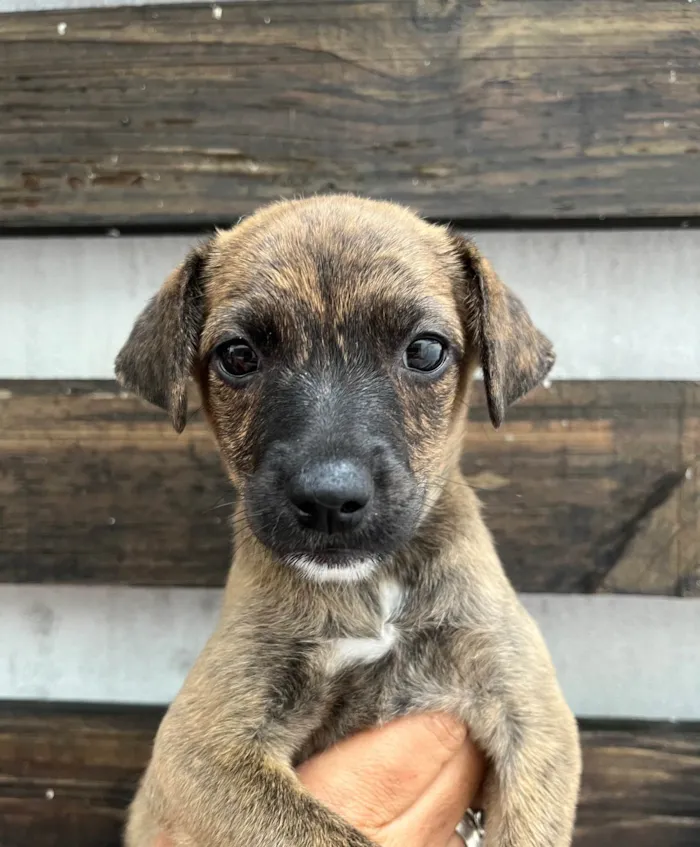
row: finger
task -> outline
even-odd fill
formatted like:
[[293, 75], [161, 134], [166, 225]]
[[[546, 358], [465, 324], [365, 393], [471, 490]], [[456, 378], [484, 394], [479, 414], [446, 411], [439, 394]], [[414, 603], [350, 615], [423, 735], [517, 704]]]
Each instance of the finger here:
[[408, 810], [378, 832], [368, 834], [386, 847], [434, 847], [448, 844], [467, 808], [472, 804], [481, 784], [484, 773], [484, 762], [481, 755], [472, 744], [466, 743], [445, 765], [434, 781], [424, 793]]
[[432, 783], [445, 765], [466, 742], [466, 726], [447, 715], [430, 714], [405, 716], [377, 729], [369, 730], [345, 740], [301, 766], [298, 771], [301, 780], [313, 795], [358, 828], [368, 830], [378, 830], [410, 808]]

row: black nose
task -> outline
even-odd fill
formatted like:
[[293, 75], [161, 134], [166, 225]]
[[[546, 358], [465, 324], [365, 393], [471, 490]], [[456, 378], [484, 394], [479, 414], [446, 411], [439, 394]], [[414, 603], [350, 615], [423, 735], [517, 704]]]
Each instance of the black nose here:
[[329, 534], [342, 532], [354, 528], [362, 521], [373, 492], [372, 477], [367, 469], [350, 460], [334, 460], [316, 463], [306, 467], [291, 480], [288, 490], [289, 499], [296, 508], [299, 520], [303, 526]]

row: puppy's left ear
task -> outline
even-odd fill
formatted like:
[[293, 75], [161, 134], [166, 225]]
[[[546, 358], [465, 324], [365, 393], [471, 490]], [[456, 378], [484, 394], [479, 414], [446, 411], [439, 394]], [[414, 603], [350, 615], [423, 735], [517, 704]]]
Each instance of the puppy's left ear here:
[[138, 317], [130, 334], [115, 361], [115, 373], [120, 384], [152, 403], [168, 411], [175, 429], [180, 433], [186, 425], [187, 399], [187, 384], [195, 365], [204, 317], [204, 290], [203, 273], [210, 244], [204, 244], [191, 251], [180, 266], [173, 271]]
[[490, 418], [497, 429], [504, 419], [505, 409], [540, 383], [551, 369], [556, 358], [550, 340], [536, 328], [520, 299], [504, 285], [487, 260], [470, 240], [456, 234], [454, 241], [463, 266], [469, 336], [480, 354]]

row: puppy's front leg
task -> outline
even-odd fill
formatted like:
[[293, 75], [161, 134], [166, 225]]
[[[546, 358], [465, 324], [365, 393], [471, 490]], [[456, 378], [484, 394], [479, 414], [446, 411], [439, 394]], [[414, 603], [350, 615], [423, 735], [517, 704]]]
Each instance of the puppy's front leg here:
[[[284, 640], [263, 647], [253, 640], [257, 631], [249, 627], [245, 614], [260, 614], [237, 608], [232, 621], [224, 621], [211, 637], [163, 719], [155, 739], [152, 757], [130, 812], [125, 847], [153, 847], [153, 832], [168, 832], [175, 847], [373, 847], [372, 842], [319, 803], [301, 784], [290, 764], [295, 752], [322, 718], [322, 690], [315, 690], [311, 673], [301, 687], [297, 675], [285, 670], [295, 652]], [[301, 688], [314, 688], [307, 697]]]
[[571, 844], [580, 779], [581, 759], [577, 724], [562, 695], [547, 650], [537, 627], [517, 602], [506, 631], [472, 636], [468, 651], [467, 679], [473, 690], [468, 696], [469, 705], [463, 714], [475, 741], [486, 753], [490, 762], [489, 773], [484, 787], [485, 847], [567, 847]]
[[[196, 744], [180, 746], [177, 756], [154, 757], [133, 806], [125, 842], [128, 847], [152, 847], [153, 832], [163, 828], [169, 833], [174, 847], [374, 847], [373, 843], [313, 798], [298, 781], [291, 767], [275, 760], [254, 744], [215, 753]], [[168, 780], [163, 780], [158, 772], [166, 767]], [[143, 814], [144, 807], [148, 808], [149, 822], [145, 824]]]

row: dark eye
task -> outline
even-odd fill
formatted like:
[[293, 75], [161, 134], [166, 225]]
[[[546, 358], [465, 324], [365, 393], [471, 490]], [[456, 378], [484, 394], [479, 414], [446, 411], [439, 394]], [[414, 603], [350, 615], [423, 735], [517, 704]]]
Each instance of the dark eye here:
[[241, 339], [233, 339], [218, 346], [214, 355], [219, 369], [223, 376], [236, 380], [244, 378], [257, 371], [259, 364], [259, 356], [247, 342]]
[[447, 356], [447, 346], [445, 342], [434, 336], [421, 336], [411, 342], [404, 353], [403, 362], [408, 369], [424, 372], [431, 372], [437, 370], [444, 362]]

